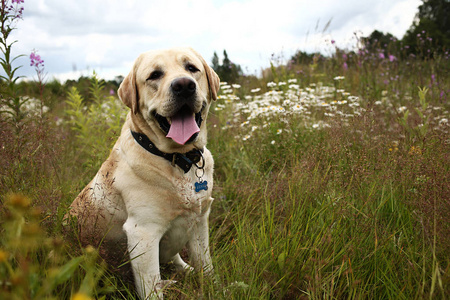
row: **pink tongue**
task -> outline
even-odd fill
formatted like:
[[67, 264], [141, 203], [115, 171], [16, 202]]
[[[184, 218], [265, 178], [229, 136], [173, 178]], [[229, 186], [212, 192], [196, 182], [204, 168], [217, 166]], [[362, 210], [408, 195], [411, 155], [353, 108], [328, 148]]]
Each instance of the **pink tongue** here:
[[183, 145], [196, 133], [200, 131], [200, 130], [195, 120], [195, 114], [187, 114], [179, 113], [171, 118], [171, 125], [168, 133], [166, 137], [171, 138], [177, 143]]

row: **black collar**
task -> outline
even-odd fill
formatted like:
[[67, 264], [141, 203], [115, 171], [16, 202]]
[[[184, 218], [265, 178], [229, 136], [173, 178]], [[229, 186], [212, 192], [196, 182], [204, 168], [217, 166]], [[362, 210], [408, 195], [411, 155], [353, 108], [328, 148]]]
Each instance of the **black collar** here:
[[144, 134], [135, 132], [131, 130], [131, 132], [136, 142], [149, 152], [153, 154], [164, 158], [172, 163], [172, 165], [177, 165], [186, 173], [191, 169], [192, 165], [196, 164], [201, 161], [203, 150], [194, 149], [186, 153], [165, 153], [159, 150], [149, 138]]

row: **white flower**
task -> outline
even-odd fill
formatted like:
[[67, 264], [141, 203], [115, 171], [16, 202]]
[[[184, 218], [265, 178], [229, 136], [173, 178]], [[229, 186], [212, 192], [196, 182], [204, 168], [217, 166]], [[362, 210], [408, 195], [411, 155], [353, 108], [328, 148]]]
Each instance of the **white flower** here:
[[282, 129], [278, 129], [277, 132], [278, 135], [282, 133], [283, 130]]
[[252, 89], [251, 92], [252, 93], [256, 93], [260, 91], [262, 89], [258, 88], [254, 88], [256, 89]]
[[248, 140], [251, 136], [249, 135], [247, 135], [243, 137], [242, 140], [244, 141]]
[[299, 111], [304, 110], [304, 107], [302, 105], [298, 104], [292, 107], [293, 112], [294, 111]]
[[272, 88], [278, 85], [274, 82], [269, 82], [268, 84], [267, 82], [267, 87]]
[[343, 76], [338, 76], [333, 79], [337, 81], [342, 80], [346, 78]]
[[317, 124], [313, 124], [312, 127], [312, 128], [316, 128], [314, 129], [319, 128], [319, 124], [315, 123]]
[[272, 140], [271, 143], [273, 146], [275, 144], [275, 140]]
[[257, 128], [258, 130], [258, 126], [252, 126], [251, 130], [252, 130], [253, 133]]
[[236, 84], [232, 84], [232, 87], [236, 89], [239, 89], [241, 86], [242, 85]]
[[290, 79], [289, 78], [288, 83], [297, 83], [297, 79]]

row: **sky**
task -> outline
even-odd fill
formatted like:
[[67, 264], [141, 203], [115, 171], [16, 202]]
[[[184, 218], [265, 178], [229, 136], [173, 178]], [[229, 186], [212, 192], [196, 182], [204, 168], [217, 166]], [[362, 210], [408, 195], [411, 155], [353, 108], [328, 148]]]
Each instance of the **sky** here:
[[260, 75], [261, 70], [269, 66], [272, 58], [278, 63], [285, 62], [297, 51], [333, 53], [332, 39], [339, 48], [351, 50], [357, 46], [357, 36], [368, 36], [374, 29], [390, 33], [401, 39], [411, 25], [421, 0], [261, 0], [94, 0], [24, 0], [23, 19], [18, 21], [10, 41], [17, 40], [13, 47], [14, 55], [26, 54], [16, 62], [21, 65], [20, 74], [32, 79], [36, 79], [34, 68], [30, 66], [29, 55], [33, 49], [45, 61], [46, 80], [57, 79], [63, 81], [91, 75], [94, 70], [102, 78], [110, 80], [119, 75], [126, 76], [130, 70], [136, 57], [141, 53], [149, 50], [183, 46], [190, 46], [200, 53], [210, 63], [215, 51], [222, 60], [224, 48], [232, 62], [240, 65], [246, 74]]

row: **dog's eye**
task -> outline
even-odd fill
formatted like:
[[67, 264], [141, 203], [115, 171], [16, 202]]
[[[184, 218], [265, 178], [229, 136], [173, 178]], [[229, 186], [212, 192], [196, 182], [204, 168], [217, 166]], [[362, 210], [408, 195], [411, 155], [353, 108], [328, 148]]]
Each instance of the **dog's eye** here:
[[199, 69], [195, 67], [195, 66], [191, 64], [187, 64], [186, 66], [186, 70], [188, 70], [190, 72], [195, 73], [199, 71]]
[[156, 80], [161, 78], [164, 74], [162, 71], [154, 70], [156, 71], [153, 71], [150, 75], [147, 80]]

